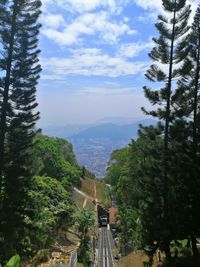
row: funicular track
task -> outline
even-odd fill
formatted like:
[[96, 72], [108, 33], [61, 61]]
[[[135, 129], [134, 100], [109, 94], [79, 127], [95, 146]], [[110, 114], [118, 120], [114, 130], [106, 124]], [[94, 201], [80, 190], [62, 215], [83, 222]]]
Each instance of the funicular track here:
[[112, 252], [109, 237], [107, 227], [102, 227], [100, 230], [100, 235], [99, 250], [99, 254], [98, 267], [114, 267], [113, 260]]

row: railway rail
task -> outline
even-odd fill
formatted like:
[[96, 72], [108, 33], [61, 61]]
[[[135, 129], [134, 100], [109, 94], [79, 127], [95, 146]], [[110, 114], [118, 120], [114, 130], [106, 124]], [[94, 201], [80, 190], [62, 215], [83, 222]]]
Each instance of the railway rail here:
[[100, 229], [99, 250], [98, 267], [114, 267], [114, 264], [112, 252], [110, 241], [110, 238], [108, 232], [107, 227], [103, 227]]

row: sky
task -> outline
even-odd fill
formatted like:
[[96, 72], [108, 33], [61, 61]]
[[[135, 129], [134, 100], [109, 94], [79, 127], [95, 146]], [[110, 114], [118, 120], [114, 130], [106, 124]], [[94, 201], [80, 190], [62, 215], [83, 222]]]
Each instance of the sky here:
[[[70, 124], [87, 124], [96, 123], [106, 118], [131, 118], [135, 120], [146, 118], [141, 109], [142, 105], [148, 109], [150, 105], [144, 96], [142, 87], [147, 83], [144, 76], [145, 71], [152, 62], [148, 59], [148, 54], [153, 46], [152, 37], [157, 35], [154, 25], [158, 14], [162, 12], [161, 0], [42, 0], [43, 5], [42, 9], [43, 13], [41, 18], [42, 26], [40, 37], [40, 46], [41, 50], [40, 59], [43, 68], [37, 94], [41, 117], [39, 127], [54, 126], [62, 126]], [[192, 5], [193, 13], [197, 6], [198, 0], [188, 0]]]

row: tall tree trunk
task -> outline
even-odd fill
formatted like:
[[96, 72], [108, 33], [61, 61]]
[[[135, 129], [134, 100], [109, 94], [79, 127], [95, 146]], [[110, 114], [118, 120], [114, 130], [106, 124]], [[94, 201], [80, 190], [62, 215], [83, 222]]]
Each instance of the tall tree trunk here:
[[198, 252], [196, 238], [195, 234], [191, 234], [190, 238], [191, 236], [191, 239], [192, 253], [194, 257], [197, 257], [198, 256]]
[[[194, 163], [196, 163], [197, 144], [197, 126], [198, 128], [197, 121], [198, 103], [198, 92], [199, 82], [200, 62], [200, 49], [199, 47], [197, 54], [197, 64], [196, 68], [195, 83], [194, 100], [194, 107], [193, 124], [193, 155]], [[200, 39], [199, 41], [199, 46], [200, 44]]]
[[166, 260], [169, 262], [172, 260], [170, 246], [170, 241], [166, 240], [164, 240], [164, 249]]
[[[167, 88], [167, 97], [166, 116], [165, 123], [164, 144], [164, 158], [163, 156], [164, 162], [164, 184], [163, 182], [164, 190], [164, 216], [165, 228], [169, 227], [168, 226], [169, 212], [168, 192], [169, 188], [168, 181], [168, 169], [169, 165], [168, 160], [169, 160], [168, 156], [169, 152], [169, 127], [170, 117], [171, 97], [172, 78], [173, 64], [174, 45], [175, 31], [176, 7], [174, 10], [173, 23], [172, 33], [171, 46], [170, 56], [169, 71], [169, 72]], [[166, 258], [170, 260], [171, 258], [170, 246], [167, 235], [166, 237], [165, 235], [166, 240], [164, 240], [164, 243]]]
[[[199, 75], [200, 69], [200, 47], [197, 52], [197, 59], [196, 72], [195, 79], [194, 98], [194, 106], [193, 125], [193, 167], [193, 174], [194, 174], [193, 178], [195, 181], [195, 185], [198, 178], [197, 168], [197, 164], [199, 164], [197, 161], [197, 130], [198, 126], [197, 122], [198, 104], [198, 97], [199, 83], [200, 73]], [[196, 242], [196, 238], [195, 234], [191, 234], [192, 252], [194, 257], [197, 257], [198, 255], [198, 251]], [[195, 193], [195, 195], [193, 200], [195, 203], [197, 197]], [[199, 41], [199, 46], [200, 44], [200, 39]]]
[[0, 196], [1, 194], [2, 189], [3, 169], [5, 157], [5, 138], [7, 129], [7, 125], [6, 121], [7, 119], [8, 107], [9, 93], [11, 76], [11, 72], [13, 56], [14, 40], [16, 29], [16, 23], [17, 13], [18, 1], [14, 1], [13, 11], [12, 18], [11, 32], [9, 45], [7, 62], [6, 67], [6, 71], [5, 84], [3, 94], [2, 113], [0, 119]]

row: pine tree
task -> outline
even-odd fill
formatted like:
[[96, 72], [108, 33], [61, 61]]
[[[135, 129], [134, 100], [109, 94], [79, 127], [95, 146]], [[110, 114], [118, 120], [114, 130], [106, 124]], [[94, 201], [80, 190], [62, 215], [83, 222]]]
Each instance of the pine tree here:
[[31, 166], [32, 162], [31, 155], [32, 157], [32, 140], [36, 133], [35, 127], [35, 123], [39, 116], [39, 112], [33, 112], [37, 105], [36, 100], [36, 87], [41, 68], [38, 61], [38, 35], [40, 27], [38, 20], [40, 14], [41, 0], [20, 0], [0, 1], [0, 36], [1, 44], [0, 70], [2, 74], [0, 80], [0, 157], [0, 189], [1, 205], [0, 210], [1, 214], [0, 231], [1, 240], [0, 245], [1, 256], [5, 258], [20, 250], [25, 233], [25, 218], [27, 214], [26, 203], [28, 197], [27, 194], [32, 175], [33, 175]]
[[[178, 83], [179, 87], [174, 96], [173, 102], [176, 103], [177, 107], [176, 113], [179, 117], [176, 123], [176, 129], [182, 119], [182, 126], [178, 128], [182, 133], [185, 132], [184, 138], [187, 142], [184, 147], [184, 152], [188, 158], [186, 162], [182, 164], [181, 168], [186, 170], [181, 175], [185, 178], [182, 182], [185, 186], [186, 191], [181, 193], [188, 196], [187, 201], [184, 201], [185, 207], [188, 207], [185, 219], [188, 224], [189, 233], [187, 234], [191, 237], [193, 254], [195, 257], [198, 253], [196, 242], [196, 237], [199, 233], [198, 228], [200, 222], [199, 211], [200, 205], [199, 196], [200, 192], [199, 171], [200, 171], [199, 164], [200, 156], [199, 158], [200, 148], [200, 108], [199, 104], [200, 98], [199, 92], [200, 80], [200, 7], [198, 7], [191, 30], [189, 37], [188, 44], [190, 51], [183, 64], [188, 67], [181, 71], [182, 78]], [[183, 138], [181, 138], [180, 134], [176, 134], [177, 140], [183, 147]], [[183, 165], [187, 165], [187, 168], [185, 169]], [[177, 128], [175, 132], [178, 132]]]
[[[163, 221], [164, 225], [163, 236], [164, 249], [166, 254], [167, 260], [171, 258], [169, 246], [170, 242], [169, 225], [170, 216], [169, 197], [170, 187], [169, 183], [170, 175], [170, 128], [174, 120], [174, 115], [172, 103], [172, 99], [176, 86], [175, 79], [179, 78], [180, 73], [179, 69], [185, 67], [181, 65], [189, 50], [188, 41], [188, 29], [189, 31], [188, 20], [191, 12], [190, 7], [186, 5], [186, 0], [163, 0], [162, 2], [164, 11], [166, 12], [166, 16], [162, 15], [158, 16], [158, 23], [155, 25], [160, 35], [159, 38], [152, 38], [156, 46], [154, 47], [149, 55], [157, 64], [152, 64], [146, 74], [148, 80], [162, 84], [161, 89], [153, 90], [147, 87], [144, 87], [145, 96], [147, 97], [152, 104], [158, 106], [157, 109], [148, 112], [143, 107], [143, 111], [147, 114], [155, 117], [164, 122], [163, 125], [164, 130], [163, 134], [164, 138], [163, 145], [163, 156], [162, 173], [161, 173], [163, 181]], [[166, 67], [169, 69], [166, 71]]]
[[[192, 125], [193, 123], [192, 139], [193, 169], [193, 178], [195, 182], [194, 191], [195, 196], [193, 200], [193, 204], [194, 210], [192, 214], [198, 215], [198, 211], [200, 207], [199, 198], [200, 189], [199, 176], [199, 170], [200, 172], [199, 164], [200, 156], [199, 158], [200, 148], [200, 105], [199, 96], [200, 76], [200, 5], [196, 12], [196, 13], [192, 27], [192, 32], [191, 36], [190, 43], [192, 47], [191, 52], [191, 57], [193, 60], [194, 67], [193, 70], [194, 75], [193, 84], [193, 120]], [[199, 222], [195, 224], [195, 226], [191, 234], [193, 253], [195, 257], [198, 253], [196, 242], [196, 238], [195, 234], [199, 234], [199, 232], [197, 233], [198, 226], [200, 221], [199, 215], [197, 220], [196, 216], [193, 216], [194, 222]]]

